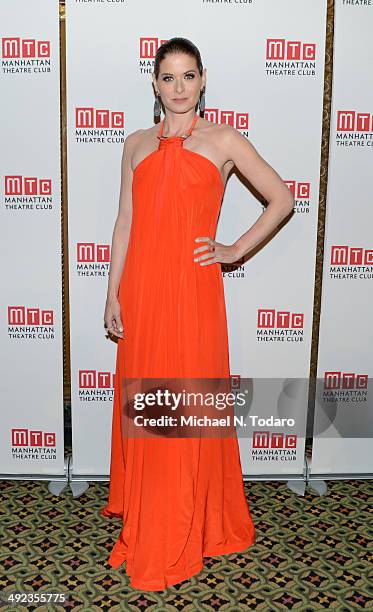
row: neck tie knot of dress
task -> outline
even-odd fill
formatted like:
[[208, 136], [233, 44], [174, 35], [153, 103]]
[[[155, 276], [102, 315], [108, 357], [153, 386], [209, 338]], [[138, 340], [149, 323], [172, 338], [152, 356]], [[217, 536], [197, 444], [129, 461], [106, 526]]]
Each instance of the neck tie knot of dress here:
[[183, 145], [184, 138], [180, 136], [176, 136], [168, 137], [163, 138], [158, 136], [159, 140], [159, 149], [162, 149], [168, 146], [182, 147]]

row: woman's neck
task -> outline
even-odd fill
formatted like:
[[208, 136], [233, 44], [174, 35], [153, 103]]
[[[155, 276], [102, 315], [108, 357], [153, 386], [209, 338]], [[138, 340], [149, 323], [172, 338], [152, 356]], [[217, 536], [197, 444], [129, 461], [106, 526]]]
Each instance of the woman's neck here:
[[195, 115], [195, 109], [186, 113], [180, 114], [170, 112], [166, 113], [164, 120], [164, 126], [162, 135], [166, 137], [171, 136], [182, 136], [186, 135], [191, 125]]

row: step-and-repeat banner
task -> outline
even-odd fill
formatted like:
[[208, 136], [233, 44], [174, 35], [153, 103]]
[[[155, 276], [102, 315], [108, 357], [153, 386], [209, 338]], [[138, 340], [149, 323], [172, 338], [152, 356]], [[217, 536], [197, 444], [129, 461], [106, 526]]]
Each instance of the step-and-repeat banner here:
[[325, 244], [318, 363], [318, 390], [315, 408], [314, 434], [311, 476], [354, 474], [373, 474], [372, 448], [373, 426], [372, 398], [369, 389], [373, 374], [372, 280], [373, 276], [373, 213], [371, 205], [373, 136], [372, 42], [373, 8], [369, 3], [347, 2], [337, 0], [335, 4], [335, 18], [332, 107]]
[[35, 475], [64, 477], [63, 398], [62, 308], [60, 166], [60, 90], [59, 5], [57, 0], [2, 0], [0, 4], [0, 86], [1, 94], [0, 133], [0, 243], [2, 269], [1, 314], [1, 390], [0, 477]]
[[[174, 36], [188, 37], [200, 48], [207, 75], [205, 118], [218, 123], [228, 122], [251, 141], [263, 157], [276, 169], [295, 196], [295, 212], [287, 224], [260, 250], [240, 265], [223, 270], [229, 330], [232, 389], [248, 388], [245, 431], [238, 430], [243, 471], [247, 475], [303, 475], [304, 443], [310, 358], [318, 207], [326, 17], [326, 0], [254, 0], [241, 3], [211, 3], [195, 0], [176, 4], [170, 0], [154, 3], [142, 1], [88, 2], [66, 1], [67, 52], [68, 160], [73, 455], [73, 477], [109, 474], [112, 406], [116, 343], [106, 338], [103, 324], [113, 228], [118, 210], [121, 160], [124, 138], [135, 130], [153, 125], [153, 92], [151, 82], [155, 53], [161, 42]], [[216, 240], [231, 244], [262, 215], [263, 206], [242, 178], [234, 175], [228, 180]]]

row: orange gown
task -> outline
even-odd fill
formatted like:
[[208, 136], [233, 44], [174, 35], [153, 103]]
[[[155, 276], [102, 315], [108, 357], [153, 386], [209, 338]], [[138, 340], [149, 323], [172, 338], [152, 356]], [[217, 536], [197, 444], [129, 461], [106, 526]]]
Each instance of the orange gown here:
[[108, 517], [122, 517], [123, 527], [107, 561], [114, 569], [125, 563], [132, 588], [150, 591], [160, 591], [198, 574], [203, 569], [203, 557], [229, 554], [247, 549], [255, 541], [255, 530], [245, 495], [237, 435], [223, 436], [176, 437], [131, 435], [123, 409], [126, 380], [163, 377], [185, 377], [229, 379], [230, 373], [224, 289], [220, 262], [202, 266], [194, 260], [194, 249], [206, 243], [194, 241], [197, 236], [214, 238], [224, 190], [224, 184], [218, 167], [206, 157], [183, 146], [199, 117], [196, 113], [186, 136], [162, 137], [164, 119], [160, 124], [158, 148], [145, 157], [133, 171], [132, 197], [133, 209], [130, 237], [118, 292], [125, 338], [118, 338], [114, 391], [109, 499], [101, 514]]

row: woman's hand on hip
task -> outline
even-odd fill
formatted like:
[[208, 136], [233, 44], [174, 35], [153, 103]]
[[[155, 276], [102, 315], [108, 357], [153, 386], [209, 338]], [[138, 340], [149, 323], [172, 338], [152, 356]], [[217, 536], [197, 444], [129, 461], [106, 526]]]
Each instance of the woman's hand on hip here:
[[[206, 244], [193, 250], [195, 255], [194, 261], [199, 263], [200, 266], [216, 263], [235, 263], [239, 258], [239, 254], [236, 249], [235, 245], [226, 245], [219, 243], [207, 236], [208, 237], [198, 237], [194, 240], [197, 242], [205, 242]], [[203, 253], [200, 255], [197, 253]]]

